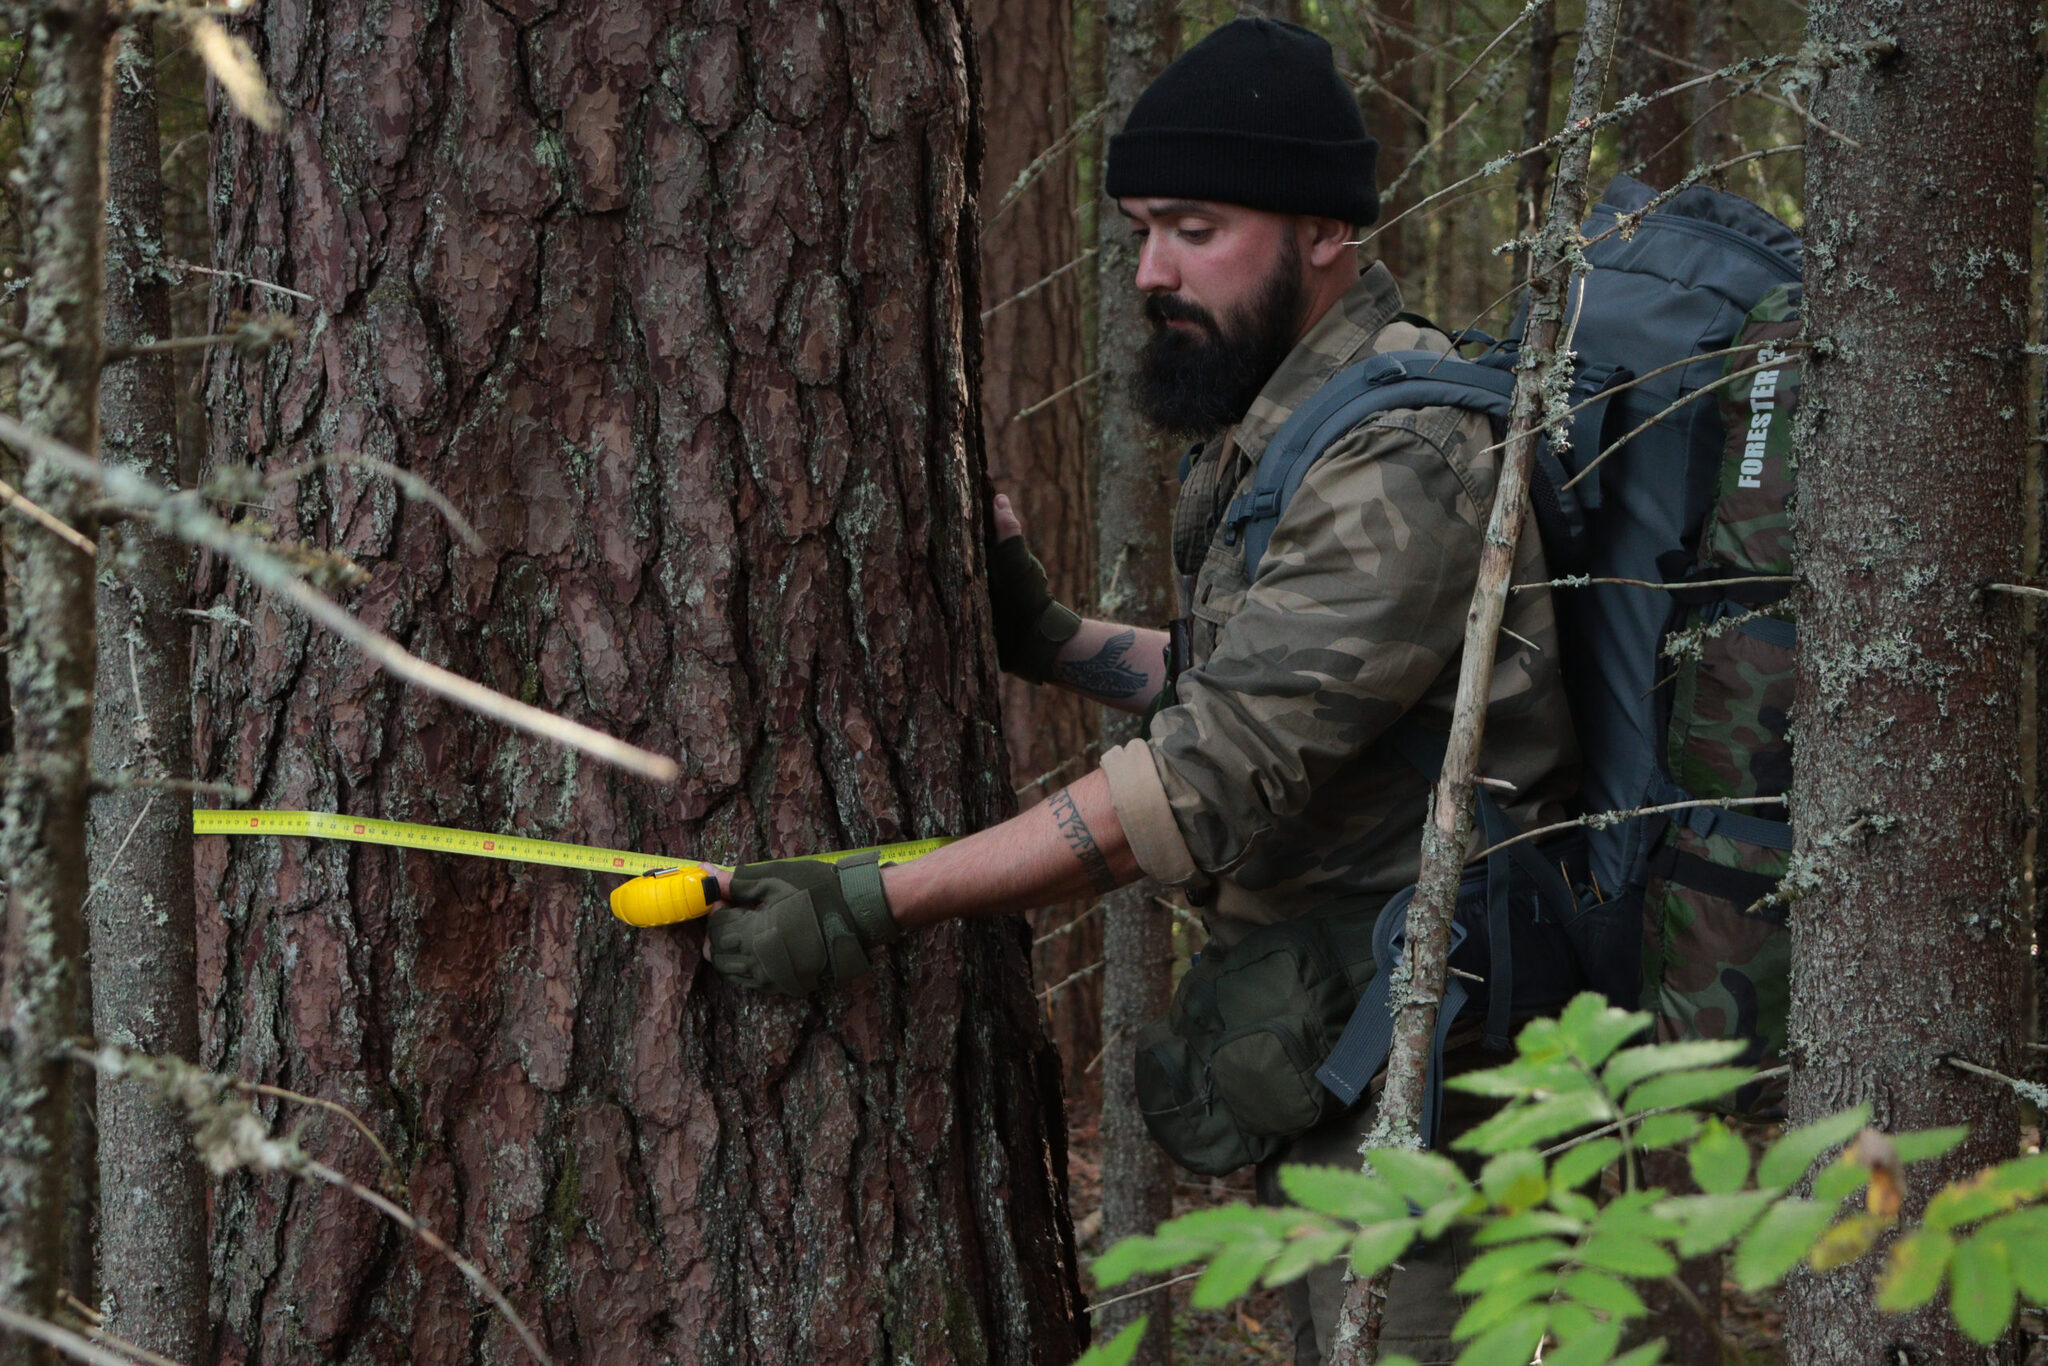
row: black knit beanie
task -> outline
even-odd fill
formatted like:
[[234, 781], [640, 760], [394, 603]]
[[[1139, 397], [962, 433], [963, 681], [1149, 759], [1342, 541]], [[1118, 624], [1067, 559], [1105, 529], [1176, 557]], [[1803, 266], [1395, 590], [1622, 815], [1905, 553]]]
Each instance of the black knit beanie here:
[[1379, 214], [1375, 176], [1378, 143], [1367, 134], [1356, 100], [1335, 67], [1328, 42], [1300, 26], [1265, 18], [1241, 18], [1218, 28], [1178, 58], [1139, 96], [1121, 132], [1111, 137], [1104, 188], [1111, 198], [1194, 198], [1276, 212], [1318, 215], [1362, 226]]

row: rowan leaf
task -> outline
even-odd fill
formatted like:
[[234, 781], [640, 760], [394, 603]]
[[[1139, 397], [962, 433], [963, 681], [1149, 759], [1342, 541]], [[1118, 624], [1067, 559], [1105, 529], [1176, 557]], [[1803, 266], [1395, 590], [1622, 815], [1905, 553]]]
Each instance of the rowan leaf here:
[[1640, 1082], [1657, 1075], [1729, 1063], [1742, 1054], [1747, 1045], [1741, 1040], [1700, 1040], [1687, 1042], [1651, 1044], [1627, 1049], [1615, 1055], [1602, 1074], [1603, 1082], [1612, 1095], [1621, 1095]]
[[1776, 1192], [1751, 1190], [1667, 1199], [1657, 1206], [1659, 1212], [1677, 1221], [1682, 1228], [1675, 1241], [1676, 1251], [1683, 1257], [1698, 1256], [1724, 1247], [1740, 1236], [1777, 1197]]
[[1532, 1149], [1515, 1149], [1497, 1155], [1487, 1162], [1480, 1175], [1480, 1186], [1493, 1205], [1511, 1214], [1532, 1208], [1544, 1200], [1548, 1187], [1543, 1159]]
[[1748, 1082], [1753, 1074], [1750, 1068], [1738, 1067], [1714, 1067], [1666, 1074], [1648, 1079], [1629, 1092], [1624, 1108], [1630, 1114], [1700, 1105], [1727, 1095]]
[[1858, 1213], [1841, 1220], [1823, 1233], [1808, 1255], [1808, 1264], [1816, 1271], [1825, 1272], [1833, 1270], [1857, 1260], [1868, 1252], [1882, 1233], [1893, 1225], [1893, 1219], [1866, 1213]]
[[1092, 1270], [1098, 1284], [1105, 1287], [1118, 1285], [1136, 1275], [1173, 1269], [1204, 1256], [1214, 1244], [1208, 1241], [1194, 1242], [1188, 1240], [1139, 1235], [1120, 1240], [1093, 1262]]
[[1263, 1273], [1262, 1282], [1266, 1287], [1276, 1287], [1291, 1282], [1310, 1271], [1334, 1261], [1344, 1253], [1353, 1236], [1348, 1231], [1340, 1229], [1320, 1229], [1294, 1237]]
[[1219, 1308], [1238, 1298], [1251, 1288], [1274, 1258], [1279, 1249], [1269, 1242], [1261, 1241], [1226, 1244], [1219, 1248], [1190, 1293], [1189, 1304], [1197, 1308]]
[[1771, 1206], [1738, 1242], [1732, 1264], [1733, 1277], [1744, 1291], [1756, 1291], [1778, 1282], [1802, 1260], [1834, 1218], [1832, 1209], [1807, 1201], [1786, 1198]]
[[1563, 1278], [1559, 1286], [1567, 1296], [1590, 1308], [1619, 1319], [1639, 1317], [1647, 1313], [1647, 1307], [1635, 1290], [1624, 1280], [1600, 1270], [1588, 1267], [1572, 1272]]
[[1852, 1159], [1851, 1150], [1845, 1150], [1843, 1154], [1820, 1169], [1814, 1179], [1812, 1195], [1816, 1203], [1834, 1206], [1863, 1188], [1871, 1179], [1871, 1169]]
[[1602, 1138], [1582, 1143], [1561, 1153], [1552, 1166], [1549, 1180], [1553, 1189], [1569, 1190], [1578, 1188], [1596, 1176], [1622, 1153], [1621, 1140], [1614, 1138]]
[[1453, 1161], [1438, 1154], [1399, 1148], [1374, 1148], [1363, 1155], [1375, 1172], [1400, 1195], [1418, 1207], [1428, 1208], [1454, 1195], [1460, 1195], [1469, 1190], [1469, 1183]]
[[1548, 1295], [1556, 1286], [1556, 1277], [1548, 1272], [1529, 1272], [1496, 1285], [1473, 1300], [1452, 1327], [1451, 1337], [1456, 1342], [1484, 1334], [1509, 1319], [1536, 1297]]
[[1592, 1323], [1581, 1330], [1566, 1336], [1555, 1322], [1561, 1315], [1554, 1309], [1552, 1315], [1553, 1329], [1559, 1329], [1560, 1342], [1543, 1355], [1544, 1366], [1606, 1366], [1619, 1344], [1625, 1325], [1621, 1319]]
[[2030, 1304], [2048, 1304], [2048, 1207], [2037, 1206], [2000, 1217], [1985, 1224], [1976, 1236], [1994, 1238], [2005, 1247], [2008, 1262], [2018, 1289]]
[[1468, 1343], [1457, 1359], [1459, 1366], [1497, 1366], [1501, 1363], [1530, 1361], [1547, 1328], [1548, 1306], [1531, 1303]]
[[1970, 1132], [1968, 1126], [1953, 1126], [1916, 1132], [1888, 1135], [1901, 1162], [1907, 1164], [1934, 1159], [1944, 1155], [1965, 1140]]
[[1652, 1018], [1648, 1013], [1626, 1011], [1612, 1005], [1600, 993], [1584, 992], [1572, 999], [1558, 1016], [1557, 1033], [1576, 1060], [1589, 1070], [1596, 1070], [1622, 1045], [1651, 1027]]
[[1747, 1143], [1738, 1135], [1730, 1132], [1720, 1120], [1709, 1118], [1688, 1153], [1689, 1166], [1694, 1179], [1702, 1191], [1711, 1194], [1724, 1194], [1741, 1189], [1749, 1175], [1751, 1160]]
[[1876, 1284], [1875, 1306], [1886, 1313], [1904, 1313], [1926, 1305], [1939, 1290], [1955, 1249], [1955, 1242], [1946, 1231], [1924, 1228], [1904, 1236], [1892, 1247]]
[[1461, 1293], [1473, 1295], [1480, 1294], [1512, 1278], [1534, 1270], [1558, 1266], [1570, 1258], [1572, 1250], [1564, 1243], [1549, 1239], [1535, 1239], [1492, 1249], [1476, 1257], [1457, 1278], [1453, 1288]]
[[1597, 1125], [1613, 1117], [1608, 1099], [1593, 1088], [1508, 1107], [1455, 1140], [1453, 1147], [1492, 1154], [1512, 1148], [1534, 1147], [1571, 1132]]
[[1475, 1230], [1473, 1238], [1475, 1246], [1493, 1246], [1539, 1236], [1560, 1236], [1576, 1238], [1585, 1228], [1584, 1220], [1550, 1210], [1536, 1209], [1518, 1214], [1488, 1219]]
[[1630, 1140], [1631, 1146], [1646, 1151], [1675, 1146], [1693, 1138], [1702, 1126], [1702, 1119], [1698, 1114], [1686, 1111], [1659, 1115], [1645, 1116], [1636, 1124]]
[[2011, 1320], [2015, 1303], [2015, 1287], [2005, 1248], [1993, 1239], [1976, 1236], [1957, 1244], [1949, 1264], [1949, 1290], [1952, 1314], [1959, 1328], [1979, 1344], [1989, 1344], [2003, 1334]]
[[1351, 1242], [1349, 1257], [1354, 1274], [1362, 1278], [1373, 1276], [1398, 1259], [1414, 1241], [1418, 1232], [1418, 1222], [1410, 1217], [1369, 1226], [1361, 1230]]
[[1829, 1149], [1847, 1142], [1869, 1121], [1869, 1105], [1860, 1105], [1802, 1128], [1788, 1130], [1767, 1150], [1757, 1167], [1756, 1182], [1759, 1187], [1786, 1188], [1797, 1182], [1817, 1158]]
[[1586, 1266], [1636, 1277], [1654, 1277], [1668, 1275], [1677, 1270], [1677, 1261], [1667, 1249], [1651, 1239], [1627, 1234], [1596, 1234], [1587, 1237], [1577, 1250], [1577, 1260]]
[[1333, 1166], [1283, 1165], [1278, 1172], [1280, 1186], [1289, 1199], [1307, 1209], [1362, 1225], [1403, 1217], [1408, 1210], [1406, 1199], [1381, 1177], [1355, 1169]]
[[1075, 1361], [1074, 1366], [1126, 1366], [1134, 1357], [1141, 1343], [1149, 1321], [1149, 1316], [1141, 1315], [1109, 1341], [1093, 1345]]

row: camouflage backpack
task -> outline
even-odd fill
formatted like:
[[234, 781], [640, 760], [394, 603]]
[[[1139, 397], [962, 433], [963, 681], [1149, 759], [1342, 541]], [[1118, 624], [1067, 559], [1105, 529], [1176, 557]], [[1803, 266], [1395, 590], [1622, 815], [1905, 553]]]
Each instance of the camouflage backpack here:
[[[1609, 186], [1585, 226], [1587, 272], [1575, 278], [1566, 312], [1577, 319], [1569, 444], [1538, 447], [1530, 502], [1553, 572], [1606, 580], [1557, 592], [1565, 672], [1584, 758], [1583, 811], [1624, 811], [1685, 801], [1783, 793], [1791, 771], [1786, 729], [1793, 639], [1781, 585], [1723, 584], [1789, 570], [1789, 411], [1799, 372], [1789, 361], [1708, 393], [1718, 380], [1757, 364], [1765, 346], [1796, 334], [1800, 242], [1787, 226], [1743, 198], [1696, 185], [1658, 205], [1649, 187], [1622, 175]], [[1744, 1037], [1759, 1061], [1783, 1047], [1787, 960], [1782, 918], [1766, 903], [1793, 844], [1781, 811], [1695, 808], [1676, 820], [1639, 817], [1588, 831], [1589, 876], [1566, 920], [1581, 984], [1656, 1014], [1660, 1038]], [[1506, 341], [1471, 359], [1416, 352], [1378, 354], [1332, 377], [1268, 442], [1251, 488], [1227, 510], [1253, 576], [1281, 513], [1313, 462], [1345, 432], [1385, 410], [1450, 404], [1482, 412], [1505, 429], [1520, 319]], [[1386, 962], [1317, 1075], [1347, 1104], [1386, 1057]], [[1511, 957], [1492, 942], [1489, 1016], [1555, 993], [1553, 983], [1521, 983], [1498, 971]], [[1506, 924], [1491, 916], [1478, 931], [1497, 941]], [[1745, 1109], [1769, 1105], [1771, 1096], [1747, 1096]], [[1722, 361], [1740, 335], [1745, 352]]]

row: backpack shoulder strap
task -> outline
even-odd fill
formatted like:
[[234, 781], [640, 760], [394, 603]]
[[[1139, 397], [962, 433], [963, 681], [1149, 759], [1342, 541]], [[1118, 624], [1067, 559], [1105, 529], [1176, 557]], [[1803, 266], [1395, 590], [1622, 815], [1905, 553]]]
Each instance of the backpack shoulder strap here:
[[1224, 517], [1231, 534], [1244, 543], [1247, 577], [1255, 577], [1277, 521], [1311, 467], [1342, 436], [1377, 413], [1407, 408], [1455, 406], [1483, 412], [1497, 423], [1505, 420], [1515, 381], [1509, 370], [1427, 350], [1385, 352], [1358, 362], [1332, 377], [1280, 427], [1261, 457], [1252, 490], [1233, 499]]

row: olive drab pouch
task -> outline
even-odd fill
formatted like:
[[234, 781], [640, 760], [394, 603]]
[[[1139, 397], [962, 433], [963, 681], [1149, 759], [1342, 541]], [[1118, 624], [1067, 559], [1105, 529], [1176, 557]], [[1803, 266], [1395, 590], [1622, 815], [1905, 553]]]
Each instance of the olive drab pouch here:
[[[1800, 332], [1798, 284], [1773, 289], [1750, 311], [1727, 367], [1721, 402], [1725, 436], [1715, 501], [1680, 599], [1683, 611], [1664, 648], [1673, 670], [1665, 761], [1673, 781], [1694, 799], [1782, 797], [1793, 775], [1789, 720], [1794, 685], [1796, 629], [1788, 607], [1789, 584], [1743, 581], [1787, 577], [1792, 569], [1793, 530], [1789, 507], [1794, 488], [1791, 425], [1801, 388], [1798, 352], [1784, 345]], [[1745, 1060], [1764, 1068], [1780, 1059], [1785, 1045], [1790, 954], [1784, 911], [1772, 894], [1788, 863], [1792, 841], [1780, 807], [1688, 811], [1668, 825], [1650, 854], [1644, 912], [1644, 1007], [1655, 1015], [1660, 1040], [1741, 1038], [1751, 1044]], [[1738, 1093], [1734, 1109], [1768, 1115], [1782, 1108], [1783, 1085]]]
[[1372, 941], [1376, 913], [1331, 913], [1262, 926], [1228, 947], [1211, 942], [1182, 978], [1168, 1016], [1145, 1027], [1136, 1040], [1135, 1079], [1141, 1112], [1154, 1139], [1182, 1166], [1200, 1175], [1221, 1175], [1269, 1157], [1289, 1138], [1312, 1127], [1340, 1104], [1315, 1077], [1374, 973]]

